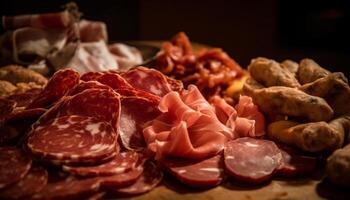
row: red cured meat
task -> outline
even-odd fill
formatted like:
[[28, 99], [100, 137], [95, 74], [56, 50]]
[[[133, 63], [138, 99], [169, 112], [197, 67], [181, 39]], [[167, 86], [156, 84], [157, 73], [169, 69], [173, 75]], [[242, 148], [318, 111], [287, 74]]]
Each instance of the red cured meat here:
[[91, 176], [104, 175], [108, 175], [121, 174], [135, 167], [139, 157], [138, 153], [131, 151], [127, 151], [129, 152], [123, 152], [119, 154], [112, 160], [106, 163], [100, 164], [102, 165], [93, 166], [79, 167], [63, 166], [64, 170], [76, 175], [83, 176]]
[[8, 123], [16, 121], [23, 121], [32, 119], [36, 119], [38, 118], [47, 111], [47, 109], [41, 108], [34, 108], [32, 109], [15, 111], [8, 115], [3, 118], [3, 123]]
[[31, 167], [31, 163], [32, 163], [31, 159], [26, 156], [23, 152], [16, 148], [12, 147], [0, 147], [0, 188], [3, 188], [22, 179], [28, 172]]
[[120, 138], [125, 148], [138, 151], [142, 151], [146, 146], [143, 136], [142, 132], [145, 127], [146, 123], [156, 118], [160, 113], [158, 109], [158, 105], [144, 98], [129, 96], [131, 97], [126, 97], [122, 99], [122, 105], [120, 121], [119, 127], [118, 131], [119, 131]]
[[70, 26], [74, 21], [74, 19], [68, 11], [61, 11], [63, 12], [51, 13], [40, 14], [28, 15], [8, 16], [4, 16], [2, 19], [3, 27], [8, 30], [12, 30], [24, 27], [43, 28], [41, 29], [52, 28], [64, 28]]
[[48, 179], [48, 174], [46, 170], [44, 168], [36, 166], [33, 166], [29, 171], [27, 175], [18, 182], [7, 187], [2, 190], [0, 190], [0, 198], [3, 199], [25, 199], [29, 197], [44, 188], [47, 183]]
[[317, 163], [317, 158], [309, 156], [302, 155], [302, 153], [290, 147], [285, 146], [281, 146], [279, 145], [280, 150], [282, 154], [282, 164], [277, 169], [277, 174], [282, 176], [291, 177], [295, 176], [304, 175], [312, 172], [316, 169]]
[[130, 83], [133, 87], [149, 92], [158, 96], [163, 96], [169, 92], [172, 91], [169, 84], [168, 83], [166, 77], [160, 72], [156, 70], [143, 67], [137, 67], [122, 74], [122, 75], [126, 81]]
[[88, 197], [95, 193], [99, 190], [100, 186], [100, 179], [98, 178], [78, 179], [73, 177], [69, 177], [64, 180], [47, 184], [41, 191], [35, 194], [30, 198], [33, 199], [83, 199]]
[[146, 161], [144, 164], [144, 171], [142, 175], [136, 180], [136, 182], [129, 186], [123, 188], [119, 188], [113, 189], [113, 192], [120, 193], [118, 194], [134, 195], [141, 194], [149, 191], [156, 187], [161, 181], [163, 177], [163, 173], [162, 172], [154, 163], [150, 161]]
[[122, 76], [116, 73], [106, 73], [99, 77], [97, 81], [105, 85], [107, 85], [114, 89], [117, 89], [121, 87], [133, 88]]
[[30, 108], [44, 108], [50, 105], [58, 100], [62, 97], [72, 88], [77, 84], [78, 84], [80, 76], [79, 73], [71, 69], [63, 69], [65, 70], [60, 70], [55, 73], [49, 81], [46, 86], [43, 90], [38, 96], [38, 97], [33, 100], [28, 106], [27, 109]]
[[168, 171], [179, 180], [189, 186], [194, 187], [211, 187], [215, 186], [219, 184], [223, 181], [224, 175], [223, 163], [221, 154], [211, 158], [203, 160], [188, 160], [173, 158], [164, 158], [161, 162], [163, 166], [165, 166], [166, 170]]
[[160, 97], [147, 92], [139, 89], [126, 87], [122, 87], [115, 90], [115, 91], [124, 96], [134, 96], [148, 99], [150, 101], [156, 104], [159, 104], [160, 100]]
[[82, 82], [77, 85], [69, 91], [68, 95], [72, 96], [76, 94], [80, 93], [85, 90], [90, 89], [110, 89], [110, 87], [106, 85], [100, 83], [96, 81], [88, 81], [86, 82]]
[[11, 100], [0, 98], [0, 118], [2, 115], [6, 115], [12, 112], [16, 106], [16, 102]]
[[266, 140], [256, 139], [246, 137], [244, 138], [239, 138], [235, 140], [229, 142], [225, 145], [224, 152], [224, 159], [225, 167], [227, 174], [236, 179], [241, 181], [255, 184], [263, 182], [268, 180], [272, 175], [277, 168], [281, 165], [282, 159], [282, 154], [278, 147], [271, 141]]
[[116, 152], [117, 148], [117, 135], [109, 124], [92, 117], [72, 115], [57, 118], [45, 125], [36, 127], [30, 135], [28, 139], [27, 147], [33, 155], [39, 156], [49, 161], [51, 159], [55, 161], [59, 160], [63, 162], [65, 161], [81, 163], [85, 162], [89, 163], [93, 160], [97, 161], [105, 158]]
[[7, 99], [15, 101], [17, 103], [16, 106], [17, 107], [26, 107], [41, 93], [42, 89], [31, 89], [27, 91], [22, 93], [17, 93], [10, 95]]
[[88, 73], [84, 73], [80, 78], [81, 80], [86, 81], [97, 81], [99, 77], [100, 77], [105, 73], [101, 72], [86, 72]]

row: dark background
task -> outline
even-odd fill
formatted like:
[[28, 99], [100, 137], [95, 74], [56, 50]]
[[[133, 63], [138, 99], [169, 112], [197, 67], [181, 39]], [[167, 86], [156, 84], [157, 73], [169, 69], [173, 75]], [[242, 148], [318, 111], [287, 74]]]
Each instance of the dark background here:
[[[273, 58], [279, 61], [289, 58], [297, 61], [305, 57], [313, 58], [321, 65], [333, 71], [344, 71], [349, 78], [350, 72], [350, 36], [348, 28], [350, 24], [350, 1], [344, 0], [310, 0], [298, 1], [276, 0], [255, 1], [243, 0], [232, 1], [222, 0], [123, 0], [107, 1], [103, 0], [87, 1], [76, 1], [84, 15], [84, 18], [103, 21], [107, 23], [110, 40], [116, 41], [129, 40], [167, 40], [180, 31], [185, 31], [192, 41], [223, 48], [232, 57], [245, 68], [252, 58], [262, 56]], [[11, 15], [59, 11], [62, 5], [70, 1], [24, 0], [0, 1], [0, 15]]]

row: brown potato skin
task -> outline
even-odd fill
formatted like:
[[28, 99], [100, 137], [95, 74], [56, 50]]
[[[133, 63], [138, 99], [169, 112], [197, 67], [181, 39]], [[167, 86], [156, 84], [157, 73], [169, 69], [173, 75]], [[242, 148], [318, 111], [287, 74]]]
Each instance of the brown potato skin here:
[[327, 159], [326, 172], [326, 174], [328, 178], [328, 180], [334, 184], [344, 187], [350, 187], [350, 144], [349, 144], [344, 147], [344, 148], [334, 151], [332, 155]]
[[259, 57], [260, 58], [253, 59], [248, 67], [248, 70], [253, 79], [254, 79], [262, 84], [267, 87], [274, 86], [283, 86], [295, 88], [293, 87], [299, 87], [300, 85], [298, 81], [290, 71], [281, 67], [280, 64], [273, 60], [265, 58]]
[[308, 58], [304, 58], [306, 59], [301, 60], [299, 66], [298, 73], [297, 71], [297, 76], [299, 81], [301, 85], [312, 82], [320, 78], [322, 78], [331, 73], [327, 70], [318, 65], [314, 60]]
[[291, 60], [284, 60], [284, 61], [280, 63], [280, 66], [284, 69], [289, 70], [287, 71], [291, 72], [295, 77], [297, 73], [299, 68], [299, 64], [298, 63]]
[[292, 88], [280, 86], [274, 86], [272, 87], [259, 89], [255, 89], [250, 95], [253, 99], [254, 103], [258, 105], [261, 110], [267, 113], [274, 113], [301, 118], [304, 118], [311, 122], [325, 121], [329, 121], [333, 116], [333, 110], [323, 98], [317, 97], [309, 95], [295, 88]]
[[32, 70], [16, 65], [7, 65], [9, 66], [1, 67], [0, 70], [0, 80], [5, 80], [11, 82], [12, 84], [16, 84], [22, 82], [26, 83], [33, 82], [34, 82], [39, 85], [44, 85], [47, 83], [47, 79], [45, 77], [38, 73]]

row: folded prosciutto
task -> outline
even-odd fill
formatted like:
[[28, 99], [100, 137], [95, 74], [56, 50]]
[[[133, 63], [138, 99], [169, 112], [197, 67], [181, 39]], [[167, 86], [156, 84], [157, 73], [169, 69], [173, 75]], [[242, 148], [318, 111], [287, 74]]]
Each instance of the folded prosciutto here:
[[193, 159], [200, 159], [210, 157], [217, 154], [222, 151], [226, 142], [235, 138], [248, 136], [255, 137], [264, 134], [264, 118], [257, 108], [251, 101], [250, 97], [241, 97], [240, 102], [237, 106], [238, 112], [231, 106], [218, 96], [212, 105], [206, 101], [195, 85], [189, 85], [187, 92], [185, 89], [182, 93], [174, 92], [170, 92], [162, 98], [159, 105], [159, 110], [163, 113], [153, 121], [143, 131], [144, 138], [148, 146], [148, 150], [155, 154], [155, 159], [160, 159], [166, 156], [172, 156]]

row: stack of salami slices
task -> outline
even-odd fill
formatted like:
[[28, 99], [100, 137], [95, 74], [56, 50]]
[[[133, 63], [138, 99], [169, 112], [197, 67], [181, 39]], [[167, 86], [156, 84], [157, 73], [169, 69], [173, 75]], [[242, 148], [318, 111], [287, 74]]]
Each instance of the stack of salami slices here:
[[[104, 194], [136, 195], [150, 191], [160, 183], [163, 177], [162, 169], [180, 181], [192, 187], [206, 188], [215, 186], [223, 182], [227, 176], [246, 182], [256, 184], [269, 180], [275, 173], [291, 176], [310, 171], [316, 166], [315, 158], [301, 156], [296, 152], [286, 148], [279, 147], [271, 141], [253, 138], [240, 138], [227, 142], [223, 151], [214, 156], [199, 160], [186, 160], [177, 158], [167, 157], [154, 161], [151, 154], [147, 150], [142, 131], [148, 123], [158, 117], [161, 113], [158, 108], [161, 98], [169, 92], [182, 90], [182, 83], [172, 79], [155, 70], [142, 67], [138, 67], [122, 73], [114, 71], [102, 72], [90, 72], [82, 75], [70, 69], [61, 70], [55, 73], [46, 86], [24, 109], [19, 112], [12, 113], [1, 122], [1, 126], [14, 120], [32, 119], [38, 118], [21, 136], [16, 145], [3, 143], [0, 149], [0, 199], [68, 199], [103, 198]], [[6, 133], [1, 133], [3, 138]]]

